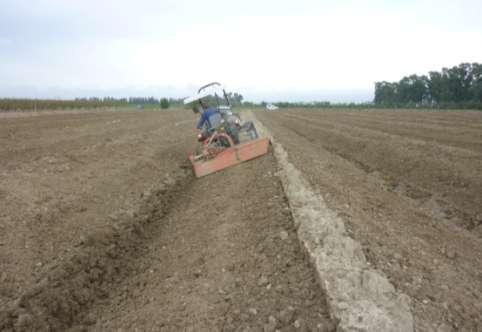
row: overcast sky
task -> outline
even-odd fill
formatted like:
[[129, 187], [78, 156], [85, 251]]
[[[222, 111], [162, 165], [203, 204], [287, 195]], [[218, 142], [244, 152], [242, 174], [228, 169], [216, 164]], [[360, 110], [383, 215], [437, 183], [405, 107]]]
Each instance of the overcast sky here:
[[251, 100], [304, 100], [359, 101], [372, 99], [375, 80], [399, 80], [402, 76], [414, 73], [420, 74], [465, 62], [482, 62], [482, 0], [440, 0], [346, 1], [298, 0], [294, 1], [258, 0], [223, 1], [219, 0], [139, 0], [133, 1], [111, 0], [0, 0], [0, 97], [70, 97], [92, 95], [113, 95], [117, 96], [144, 95], [183, 97], [187, 95], [198, 86], [211, 81], [221, 81], [231, 90], [238, 91]]

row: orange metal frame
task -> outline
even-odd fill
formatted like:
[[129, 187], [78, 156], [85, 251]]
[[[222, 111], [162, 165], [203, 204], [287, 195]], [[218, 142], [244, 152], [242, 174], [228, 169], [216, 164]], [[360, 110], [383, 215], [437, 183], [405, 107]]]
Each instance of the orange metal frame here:
[[249, 141], [226, 149], [222, 151], [212, 159], [206, 160], [195, 160], [195, 155], [190, 155], [189, 158], [193, 166], [196, 177], [201, 177], [221, 170], [238, 164], [245, 161], [250, 160], [267, 153], [269, 145], [269, 138], [260, 138], [255, 140]]

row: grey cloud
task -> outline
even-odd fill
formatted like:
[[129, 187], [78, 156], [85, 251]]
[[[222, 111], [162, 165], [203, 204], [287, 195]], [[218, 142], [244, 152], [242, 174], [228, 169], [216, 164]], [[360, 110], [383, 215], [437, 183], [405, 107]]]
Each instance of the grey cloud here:
[[173, 9], [171, 2], [144, 1], [141, 5], [136, 2], [132, 2], [128, 5], [122, 4], [122, 1], [80, 1], [76, 2], [68, 1], [8, 1], [3, 2], [0, 14], [0, 37], [12, 39], [16, 44], [28, 43], [36, 45], [83, 40], [108, 38], [127, 37], [146, 32], [146, 23], [155, 22], [159, 17]]

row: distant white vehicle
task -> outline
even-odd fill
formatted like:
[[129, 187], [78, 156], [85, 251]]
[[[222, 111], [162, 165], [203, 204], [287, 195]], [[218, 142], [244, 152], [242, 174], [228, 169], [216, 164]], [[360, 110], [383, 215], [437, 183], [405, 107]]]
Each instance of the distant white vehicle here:
[[278, 110], [279, 108], [279, 107], [273, 104], [267, 104], [266, 106], [266, 110], [271, 111]]

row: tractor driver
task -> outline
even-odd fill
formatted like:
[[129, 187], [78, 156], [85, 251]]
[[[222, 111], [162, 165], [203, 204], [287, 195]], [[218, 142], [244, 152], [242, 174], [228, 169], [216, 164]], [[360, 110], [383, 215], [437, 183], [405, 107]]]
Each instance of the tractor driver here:
[[196, 128], [200, 130], [207, 124], [207, 130], [214, 129], [221, 124], [222, 116], [220, 112], [214, 108], [210, 107], [206, 107], [206, 105], [201, 101], [199, 101], [200, 106], [195, 105], [193, 109], [194, 113], [201, 113], [201, 116], [197, 124]]

